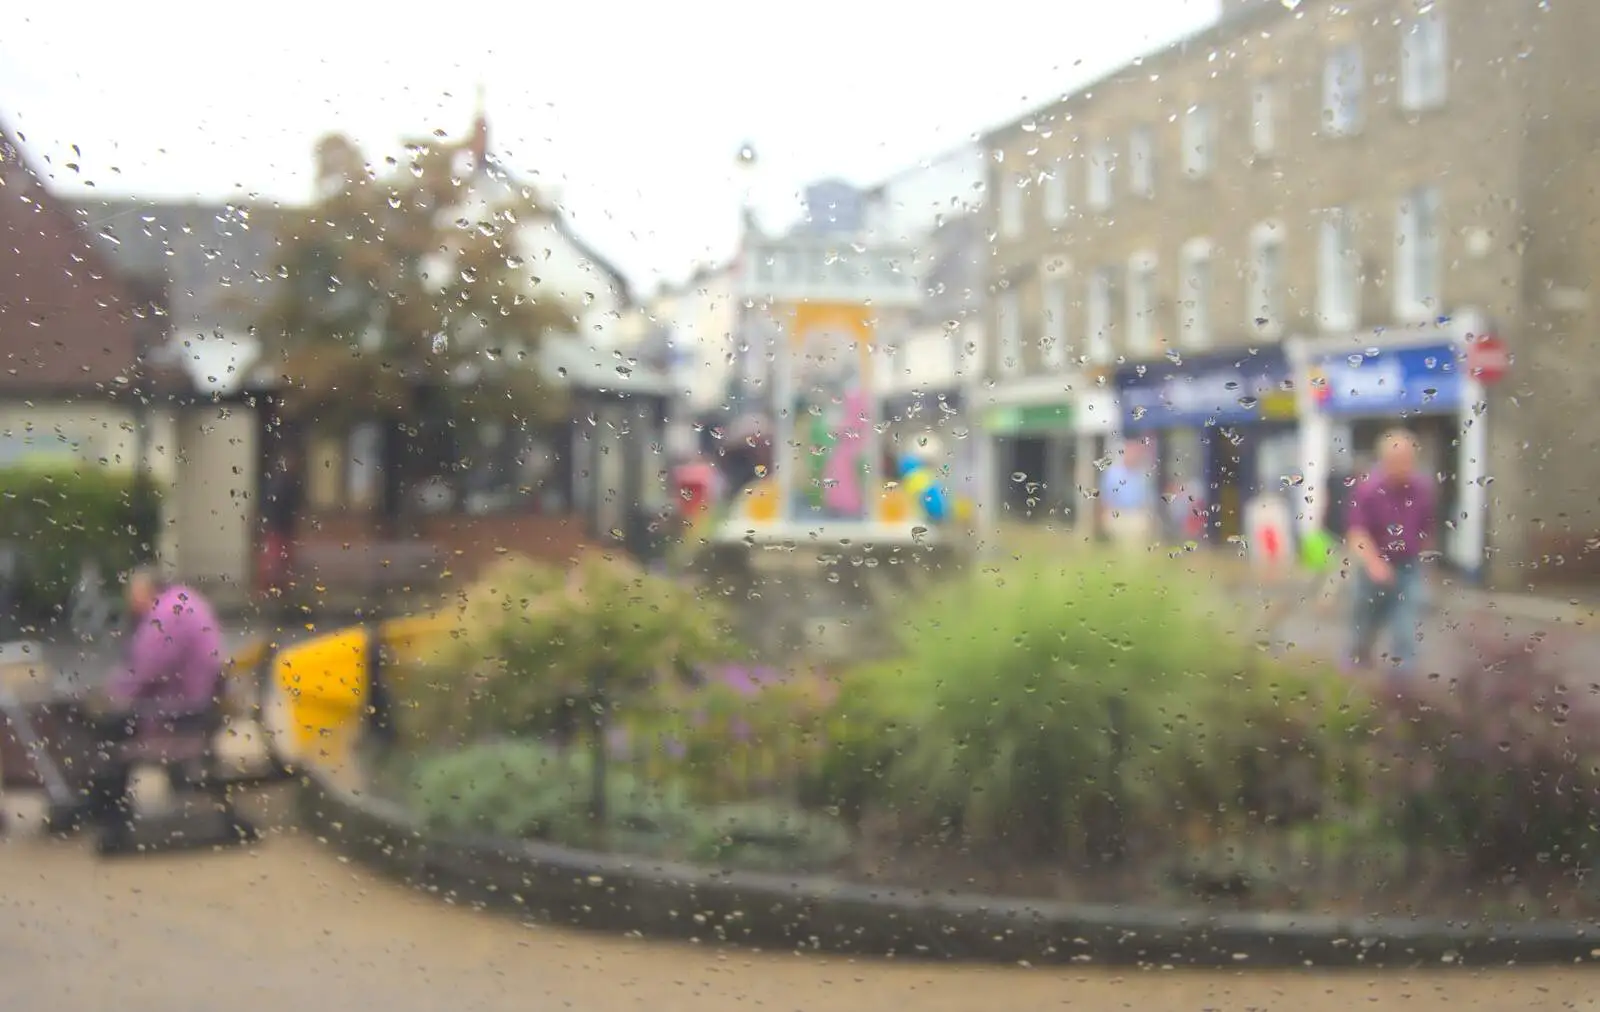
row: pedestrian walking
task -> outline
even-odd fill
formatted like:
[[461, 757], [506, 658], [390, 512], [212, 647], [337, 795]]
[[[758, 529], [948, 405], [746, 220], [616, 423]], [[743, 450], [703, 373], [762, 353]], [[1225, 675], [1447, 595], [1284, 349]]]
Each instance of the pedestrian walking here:
[[1157, 534], [1154, 508], [1159, 497], [1156, 493], [1155, 479], [1150, 470], [1151, 462], [1144, 446], [1131, 442], [1126, 444], [1102, 473], [1099, 491], [1101, 526], [1112, 543], [1120, 546], [1148, 550]]
[[1391, 644], [1386, 658], [1395, 674], [1410, 673], [1414, 664], [1425, 582], [1421, 561], [1436, 537], [1437, 491], [1433, 477], [1417, 470], [1418, 440], [1408, 429], [1392, 429], [1379, 438], [1375, 470], [1357, 482], [1344, 516], [1352, 565], [1351, 641], [1347, 661], [1354, 670], [1371, 667], [1380, 637], [1387, 633]]

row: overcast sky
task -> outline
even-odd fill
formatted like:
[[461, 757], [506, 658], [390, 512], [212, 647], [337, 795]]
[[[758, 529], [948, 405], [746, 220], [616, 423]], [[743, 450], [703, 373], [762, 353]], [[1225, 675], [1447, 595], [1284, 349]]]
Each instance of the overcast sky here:
[[1214, 18], [1218, 0], [999, 0], [943, 5], [896, 0], [810, 0], [803, 4], [689, 0], [666, 4], [604, 0], [583, 4], [363, 4], [301, 0], [245, 5], [168, 0], [116, 5], [89, 2], [30, 6], [10, 16], [0, 44], [0, 112], [63, 188], [213, 199], [244, 193], [281, 201], [305, 199], [311, 142], [326, 131], [343, 130], [373, 150], [392, 150], [401, 136], [466, 130], [478, 85], [485, 87], [495, 149], [513, 170], [554, 190], [578, 230], [642, 286], [686, 275], [696, 261], [726, 255], [734, 243], [741, 189], [735, 154], [747, 138], [759, 154], [751, 184], [766, 222], [793, 216], [798, 187], [827, 175], [872, 184]]

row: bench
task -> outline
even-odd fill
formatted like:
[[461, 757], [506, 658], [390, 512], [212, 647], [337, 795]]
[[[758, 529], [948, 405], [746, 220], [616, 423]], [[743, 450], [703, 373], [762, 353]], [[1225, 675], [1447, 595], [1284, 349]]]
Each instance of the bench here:
[[331, 594], [383, 595], [391, 592], [429, 589], [440, 580], [443, 569], [442, 552], [431, 541], [397, 540], [383, 542], [342, 543], [311, 541], [298, 544], [291, 566], [300, 597], [313, 597]]
[[[217, 746], [225, 722], [221, 706], [216, 706], [205, 713], [156, 720], [154, 728], [142, 721], [137, 735], [110, 741], [106, 759], [133, 769], [158, 766], [164, 773], [182, 813], [184, 795], [197, 795], [207, 803], [204, 817], [216, 821], [215, 830], [205, 833], [176, 832], [167, 834], [166, 844], [189, 845], [244, 844], [259, 840], [259, 830], [238, 814]], [[85, 813], [73, 812], [70, 820], [75, 822]], [[122, 853], [121, 849], [108, 851], [102, 848], [102, 853]]]

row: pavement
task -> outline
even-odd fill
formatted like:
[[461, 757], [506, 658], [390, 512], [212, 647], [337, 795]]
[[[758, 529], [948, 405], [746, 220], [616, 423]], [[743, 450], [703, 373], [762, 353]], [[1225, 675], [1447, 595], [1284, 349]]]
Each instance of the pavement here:
[[[987, 1008], [1109, 1010], [1127, 1009], [1344, 1011], [1354, 1007], [1393, 1009], [1526, 1010], [1600, 1008], [1593, 973], [1572, 969], [1368, 973], [1124, 971], [1085, 966], [1062, 969], [915, 964], [653, 942], [633, 937], [569, 931], [473, 911], [378, 879], [293, 830], [277, 830], [253, 850], [96, 861], [84, 843], [24, 838], [0, 844], [0, 1007], [85, 1012], [115, 1008], [129, 1012], [270, 1012], [378, 1008], [391, 1012], [550, 1009], [670, 1012], [770, 1009], [828, 1012], [914, 1008], [921, 1012], [970, 1012]], [[288, 809], [284, 786], [252, 799], [262, 819]]]

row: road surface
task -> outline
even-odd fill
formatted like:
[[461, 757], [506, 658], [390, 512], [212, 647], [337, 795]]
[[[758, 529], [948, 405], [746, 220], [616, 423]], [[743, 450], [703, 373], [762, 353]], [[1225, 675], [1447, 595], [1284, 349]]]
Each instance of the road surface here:
[[693, 947], [526, 925], [457, 907], [372, 877], [307, 838], [284, 831], [252, 851], [97, 862], [84, 844], [23, 837], [0, 845], [0, 1008], [93, 1012], [268, 1012], [376, 1008], [391, 1012], [575, 1009], [581, 1012], [770, 1010], [966, 1012], [987, 1009], [1293, 1010], [1297, 1012], [1342, 1012], [1359, 1007], [1382, 1009], [1524, 1010], [1600, 1008], [1598, 977], [1575, 970], [1316, 975], [1278, 972], [1193, 973], [918, 965]]

